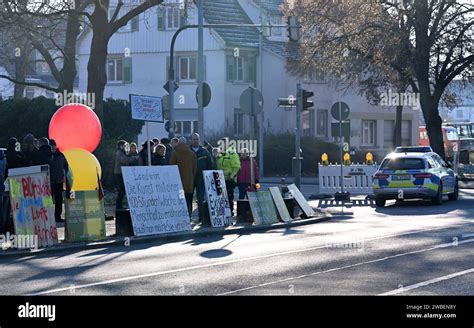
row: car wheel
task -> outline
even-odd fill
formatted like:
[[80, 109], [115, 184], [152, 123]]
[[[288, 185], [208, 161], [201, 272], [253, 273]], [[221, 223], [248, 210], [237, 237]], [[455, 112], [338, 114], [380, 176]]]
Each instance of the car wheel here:
[[436, 205], [441, 205], [443, 202], [443, 195], [442, 191], [443, 189], [442, 184], [441, 182], [438, 188], [437, 194], [432, 200], [433, 204]]
[[448, 195], [448, 197], [450, 201], [454, 201], [458, 199], [459, 193], [459, 188], [457, 179], [455, 184], [454, 191], [454, 192]]
[[376, 197], [375, 200], [376, 206], [379, 207], [384, 207], [386, 203], [386, 200], [382, 198], [378, 197]]

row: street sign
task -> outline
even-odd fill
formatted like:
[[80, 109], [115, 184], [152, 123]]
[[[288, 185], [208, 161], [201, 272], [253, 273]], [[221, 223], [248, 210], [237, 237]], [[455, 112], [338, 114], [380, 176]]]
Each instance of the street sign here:
[[257, 115], [261, 113], [263, 109], [264, 103], [263, 95], [260, 91], [253, 87], [250, 87], [243, 91], [240, 97], [240, 108], [243, 113], [251, 115]]
[[[344, 140], [349, 140], [350, 136], [351, 126], [350, 121], [345, 121], [347, 122], [342, 122], [342, 136], [346, 139]], [[332, 123], [331, 124], [331, 136], [334, 137], [340, 137], [340, 129], [339, 122], [334, 122]]]
[[[209, 104], [212, 96], [211, 89], [208, 83], [204, 82], [203, 83], [203, 107], [207, 107]], [[196, 101], [199, 102], [199, 87], [197, 87], [196, 90]]]
[[[169, 133], [169, 130], [170, 126], [169, 121], [166, 121], [164, 125], [165, 131]], [[177, 125], [175, 121], [174, 124], [175, 122], [174, 127], [174, 131], [176, 131], [177, 127]]]
[[[350, 112], [350, 108], [349, 107], [346, 103], [342, 102], [337, 102], [331, 107], [331, 111], [332, 117], [336, 120], [346, 120], [349, 116]], [[339, 114], [341, 110], [341, 118]]]
[[[163, 87], [169, 94], [170, 92], [170, 81], [167, 81]], [[174, 83], [174, 91], [176, 91], [179, 87], [179, 86], [175, 81]]]

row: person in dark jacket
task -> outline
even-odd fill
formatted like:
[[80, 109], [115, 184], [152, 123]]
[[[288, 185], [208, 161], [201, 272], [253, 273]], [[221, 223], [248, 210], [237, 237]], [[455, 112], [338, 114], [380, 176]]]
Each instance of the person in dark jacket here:
[[119, 140], [117, 143], [117, 149], [115, 159], [114, 174], [118, 190], [116, 202], [116, 209], [123, 209], [123, 199], [125, 195], [125, 187], [121, 167], [129, 165], [136, 160], [138, 160], [138, 156], [132, 157], [127, 156], [125, 149], [127, 142], [124, 140]]
[[70, 194], [71, 187], [66, 177], [69, 171], [69, 165], [67, 160], [63, 153], [58, 150], [55, 140], [51, 139], [49, 143], [52, 153], [52, 158], [50, 167], [50, 171], [51, 189], [53, 198], [55, 205], [55, 218], [56, 222], [61, 222], [62, 220], [61, 216], [62, 214], [63, 196], [64, 182], [66, 182], [66, 197], [69, 198]]
[[196, 196], [198, 204], [199, 220], [202, 224], [204, 217], [204, 207], [205, 189], [203, 173], [201, 173], [205, 170], [212, 170], [213, 166], [212, 163], [211, 156], [207, 150], [201, 146], [200, 141], [200, 135], [197, 133], [193, 133], [191, 139], [192, 140], [191, 149], [196, 155], [197, 161], [197, 169], [196, 173], [195, 182]]
[[7, 165], [7, 169], [11, 169], [23, 167], [25, 166], [25, 160], [21, 152], [20, 151], [20, 144], [16, 138], [12, 137], [13, 138], [10, 138], [8, 142], [6, 155]]
[[128, 153], [127, 154], [128, 157], [132, 157], [137, 158], [137, 159], [130, 163], [129, 166], [138, 166], [138, 158], [139, 152], [138, 154], [137, 144], [133, 142], [130, 145], [130, 149]]
[[36, 140], [32, 134], [27, 134], [23, 139], [22, 145], [23, 149], [22, 154], [25, 160], [24, 165], [25, 167], [31, 166], [40, 165], [41, 160], [38, 148], [35, 145], [35, 140]]
[[161, 144], [162, 144], [166, 147], [165, 158], [167, 163], [169, 163], [172, 155], [173, 149], [173, 148], [170, 143], [171, 142], [170, 139], [166, 138], [162, 138], [161, 140]]
[[38, 161], [38, 165], [51, 165], [52, 157], [53, 154], [52, 151], [49, 140], [44, 137], [39, 139], [39, 147], [38, 152], [39, 150]]
[[166, 146], [162, 144], [160, 144], [155, 147], [155, 151], [152, 155], [152, 165], [162, 166], [163, 165], [168, 165], [169, 163], [166, 159]]
[[154, 142], [151, 140], [147, 142], [145, 142], [142, 144], [142, 148], [139, 153], [139, 157], [138, 160], [139, 166], [147, 166], [148, 164], [148, 146], [150, 146], [150, 152], [153, 153]]
[[253, 163], [254, 173], [254, 182], [258, 184], [259, 178], [259, 170], [258, 165], [254, 158], [250, 157], [248, 149], [244, 148], [241, 152], [240, 165], [240, 169], [237, 175], [237, 184], [239, 192], [239, 199], [244, 199], [247, 195], [247, 189], [251, 184], [251, 163]]

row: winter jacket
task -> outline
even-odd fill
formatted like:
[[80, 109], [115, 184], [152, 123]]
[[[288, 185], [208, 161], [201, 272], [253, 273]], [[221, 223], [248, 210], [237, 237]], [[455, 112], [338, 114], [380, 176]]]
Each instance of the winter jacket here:
[[169, 162], [167, 161], [165, 156], [161, 156], [157, 154], [152, 154], [152, 165], [159, 166], [168, 165]]
[[[57, 151], [53, 153], [50, 167], [51, 183], [52, 184], [62, 184], [65, 179], [65, 178], [69, 171], [69, 167], [68, 162], [64, 154], [58, 150], [55, 150]], [[67, 190], [69, 190], [70, 185], [69, 187], [67, 184]]]
[[7, 165], [7, 169], [11, 169], [23, 167], [25, 166], [25, 161], [23, 156], [22, 153], [18, 152], [13, 149], [8, 149], [6, 155]]
[[118, 175], [122, 175], [121, 167], [123, 166], [127, 166], [132, 163], [135, 159], [132, 157], [128, 157], [124, 150], [120, 149], [117, 149], [115, 159], [114, 174]]
[[47, 145], [44, 145], [39, 148], [38, 152], [39, 156], [38, 154], [39, 165], [51, 165], [52, 157], [52, 153], [51, 146]]
[[39, 151], [38, 148], [34, 147], [35, 148], [31, 151], [24, 151], [23, 150], [22, 155], [24, 159], [24, 164], [23, 166], [27, 167], [32, 166], [41, 165], [41, 156]]
[[[131, 150], [127, 155], [129, 157], [134, 157], [139, 155], [140, 154], [136, 151], [132, 152]], [[133, 159], [133, 161], [128, 165], [131, 166], [138, 166], [139, 162], [138, 159]]]
[[166, 163], [169, 164], [170, 162], [173, 151], [172, 145], [168, 144], [166, 146], [166, 151], [165, 155]]
[[[238, 173], [237, 179], [237, 183], [245, 183], [250, 184], [251, 182], [250, 158], [250, 157], [245, 158], [247, 159], [240, 158], [240, 166], [241, 164], [240, 170]], [[253, 158], [254, 172], [255, 183], [259, 181], [259, 171], [257, 163]]]
[[178, 165], [178, 167], [183, 187], [185, 193], [192, 193], [194, 188], [194, 184], [195, 178], [197, 171], [197, 161], [195, 153], [190, 150], [185, 144], [179, 144], [173, 151], [170, 161], [170, 165]]
[[217, 169], [223, 171], [225, 180], [233, 180], [235, 183], [237, 179], [237, 174], [240, 169], [240, 159], [238, 155], [233, 148], [228, 148], [225, 153], [219, 155], [217, 159]]
[[193, 151], [192, 145], [190, 148], [192, 152], [194, 152], [196, 156], [197, 160], [197, 170], [195, 179], [195, 183], [197, 184], [204, 183], [204, 179], [203, 176], [202, 171], [207, 170], [212, 170], [213, 168], [211, 157], [211, 156], [207, 150], [201, 146], [200, 145], [197, 151]]

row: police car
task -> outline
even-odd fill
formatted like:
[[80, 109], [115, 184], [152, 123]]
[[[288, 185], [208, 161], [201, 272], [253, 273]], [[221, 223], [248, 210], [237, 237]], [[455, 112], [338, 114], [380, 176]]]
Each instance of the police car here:
[[376, 204], [379, 208], [385, 206], [386, 200], [395, 199], [399, 200], [410, 199], [429, 199], [435, 204], [442, 204], [444, 195], [448, 195], [449, 200], [458, 200], [458, 179], [455, 173], [438, 154], [425, 149], [421, 151], [411, 151], [412, 149], [405, 149], [404, 153], [401, 149], [386, 156], [382, 162], [378, 170], [373, 177], [373, 188]]

